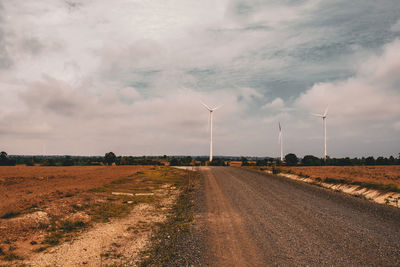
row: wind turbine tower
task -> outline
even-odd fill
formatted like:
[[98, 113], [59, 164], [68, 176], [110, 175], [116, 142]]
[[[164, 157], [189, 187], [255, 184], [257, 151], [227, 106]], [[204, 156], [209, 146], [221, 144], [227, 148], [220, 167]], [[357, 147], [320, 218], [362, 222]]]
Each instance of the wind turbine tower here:
[[282, 163], [283, 161], [283, 141], [282, 128], [280, 122], [279, 123], [279, 135], [280, 151], [280, 159]]
[[315, 113], [311, 114], [318, 117], [321, 117], [323, 121], [323, 126], [324, 142], [324, 158], [325, 162], [327, 158], [327, 153], [326, 136], [326, 120], [328, 112], [328, 107], [324, 110], [326, 111], [322, 114], [313, 114]]
[[220, 106], [213, 108], [211, 108], [202, 102], [201, 102], [204, 107], [209, 111], [209, 120], [210, 138], [210, 148], [209, 161], [211, 162], [213, 158], [213, 121], [212, 123], [213, 116], [213, 112], [219, 108]]

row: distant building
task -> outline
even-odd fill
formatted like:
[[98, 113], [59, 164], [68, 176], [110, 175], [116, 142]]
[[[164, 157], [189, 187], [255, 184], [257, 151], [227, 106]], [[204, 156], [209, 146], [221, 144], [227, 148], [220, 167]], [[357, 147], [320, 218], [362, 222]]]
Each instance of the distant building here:
[[229, 166], [233, 166], [240, 167], [242, 166], [242, 161], [230, 161], [229, 164]]

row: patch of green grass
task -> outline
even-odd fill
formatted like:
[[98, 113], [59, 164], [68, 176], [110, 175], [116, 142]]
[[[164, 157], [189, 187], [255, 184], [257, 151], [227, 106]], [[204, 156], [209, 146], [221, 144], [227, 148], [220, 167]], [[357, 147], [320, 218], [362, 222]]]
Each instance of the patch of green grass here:
[[0, 218], [5, 219], [13, 218], [18, 216], [22, 213], [18, 212], [13, 211], [9, 212], [6, 213], [2, 216]]
[[12, 252], [8, 252], [10, 253], [6, 253], [3, 258], [6, 261], [12, 261], [19, 260], [23, 260], [23, 257], [20, 256]]
[[45, 244], [47, 244], [53, 246], [60, 244], [64, 236], [64, 234], [62, 232], [58, 231], [54, 232], [53, 232], [46, 236], [43, 242]]
[[49, 224], [47, 223], [39, 222], [39, 224], [37, 228], [41, 230], [44, 230], [48, 228], [49, 226]]
[[107, 202], [101, 204], [96, 208], [94, 209], [92, 214], [93, 218], [92, 217], [93, 221], [98, 222], [108, 222], [110, 218], [121, 217], [122, 217], [128, 214], [131, 208], [127, 205], [115, 203], [111, 203]]
[[35, 251], [33, 252], [39, 253], [44, 251], [50, 247], [51, 246], [42, 246], [38, 248], [32, 251]]
[[323, 181], [327, 183], [336, 184], [349, 184], [352, 183], [344, 179], [337, 179], [329, 178], [325, 178]]
[[103, 186], [95, 188], [94, 188], [87, 190], [90, 192], [99, 192], [99, 193], [103, 192], [107, 192], [107, 189]]
[[76, 221], [74, 222], [67, 220], [60, 222], [60, 229], [65, 232], [71, 232], [82, 228], [86, 226], [86, 224], [82, 221]]

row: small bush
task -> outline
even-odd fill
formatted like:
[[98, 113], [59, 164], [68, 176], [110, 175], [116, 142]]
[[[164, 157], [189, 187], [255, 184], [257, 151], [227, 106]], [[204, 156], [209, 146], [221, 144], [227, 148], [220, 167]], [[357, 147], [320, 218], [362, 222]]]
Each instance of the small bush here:
[[53, 232], [44, 239], [43, 243], [51, 245], [58, 245], [63, 237], [63, 234], [60, 232]]
[[78, 221], [74, 222], [67, 220], [66, 221], [62, 221], [61, 224], [60, 229], [65, 232], [71, 232], [78, 229], [85, 227], [86, 224], [82, 221]]
[[99, 222], [108, 222], [110, 218], [117, 217], [121, 217], [129, 213], [129, 206], [119, 204], [109, 203], [103, 203], [96, 209], [95, 210], [93, 216], [93, 220]]
[[330, 178], [326, 178], [325, 177], [324, 182], [334, 184], [349, 184], [349, 182], [347, 180], [343, 179], [336, 179]]
[[277, 174], [281, 173], [281, 169], [277, 167], [273, 166], [272, 171], [273, 174]]
[[24, 259], [20, 256], [14, 253], [10, 252], [11, 253], [7, 253], [4, 257], [3, 259], [7, 261], [23, 260]]
[[15, 217], [21, 214], [19, 213], [21, 212], [17, 212], [11, 211], [12, 212], [8, 212], [6, 213], [2, 216], [0, 218], [5, 219], [7, 219]]

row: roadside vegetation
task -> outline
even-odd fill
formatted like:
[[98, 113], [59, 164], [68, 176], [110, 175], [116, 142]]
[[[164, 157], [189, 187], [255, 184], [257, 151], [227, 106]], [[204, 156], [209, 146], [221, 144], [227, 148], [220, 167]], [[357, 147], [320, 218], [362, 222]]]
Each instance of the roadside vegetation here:
[[143, 260], [140, 264], [140, 266], [186, 266], [190, 265], [188, 256], [183, 253], [181, 248], [184, 246], [185, 235], [188, 235], [191, 230], [191, 226], [193, 223], [193, 208], [192, 196], [194, 192], [195, 185], [198, 181], [199, 173], [191, 171], [186, 171], [185, 183], [184, 184], [181, 192], [166, 221], [163, 223], [156, 225], [155, 233], [152, 237], [152, 244], [149, 249], [143, 252], [142, 255]]

